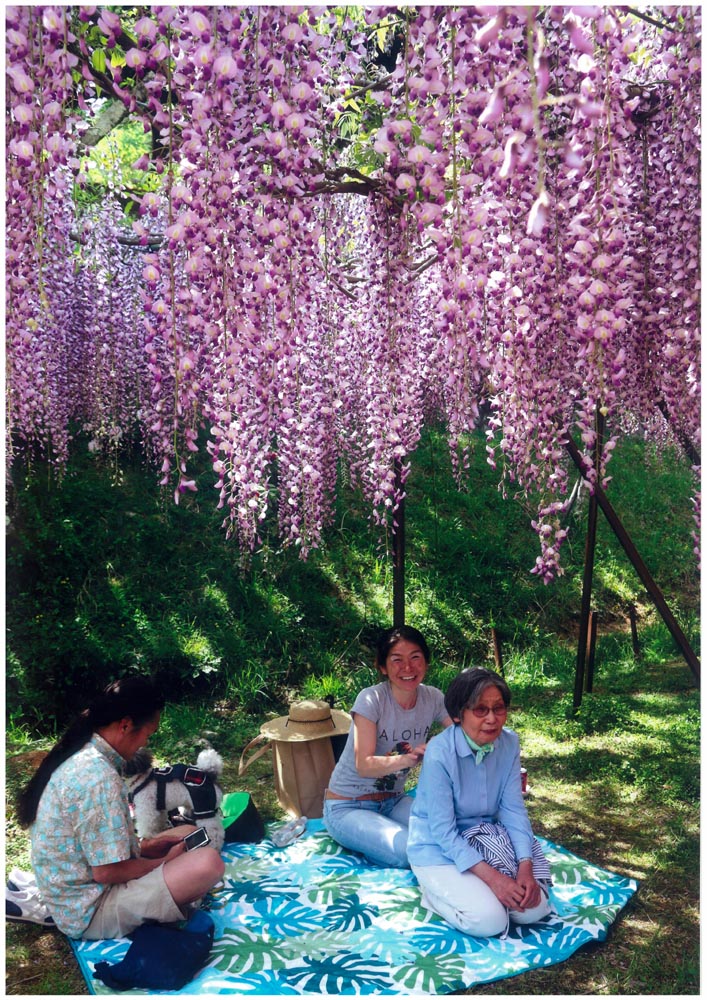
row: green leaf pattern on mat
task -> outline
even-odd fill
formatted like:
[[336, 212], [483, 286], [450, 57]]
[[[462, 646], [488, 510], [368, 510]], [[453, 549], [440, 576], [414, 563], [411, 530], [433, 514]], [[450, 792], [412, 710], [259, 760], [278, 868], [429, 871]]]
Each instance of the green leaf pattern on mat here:
[[[338, 846], [326, 833], [318, 832], [277, 850], [267, 838], [260, 845], [230, 845], [224, 852], [226, 867], [223, 887], [209, 895], [206, 905], [216, 924], [216, 939], [207, 965], [183, 991], [187, 994], [297, 995], [302, 994], [396, 994], [437, 995], [465, 989], [562, 961], [584, 944], [605, 939], [608, 927], [636, 890], [636, 883], [593, 866], [558, 846], [541, 840], [553, 870], [553, 896], [562, 912], [528, 928], [511, 924], [507, 938], [474, 938], [459, 933], [422, 905], [419, 888], [411, 871], [379, 868]], [[111, 991], [92, 978], [92, 965], [101, 960], [120, 962], [130, 942], [71, 942], [85, 976], [93, 991], [105, 995]]]
[[356, 893], [361, 885], [361, 879], [356, 873], [334, 874], [325, 878], [317, 885], [307, 888], [306, 897], [308, 901], [317, 906], [322, 907], [330, 906], [343, 897]]
[[450, 983], [454, 985], [462, 986], [465, 967], [464, 959], [458, 957], [452, 958], [447, 956], [439, 957], [435, 955], [422, 955], [412, 964], [408, 964], [393, 971], [393, 979], [408, 992], [434, 994], [449, 992]]
[[226, 927], [212, 949], [209, 962], [223, 971], [228, 971], [233, 963], [235, 956], [239, 956], [238, 970], [241, 974], [249, 972], [259, 972], [284, 968], [289, 957], [286, 942], [273, 941], [262, 937], [246, 929]]

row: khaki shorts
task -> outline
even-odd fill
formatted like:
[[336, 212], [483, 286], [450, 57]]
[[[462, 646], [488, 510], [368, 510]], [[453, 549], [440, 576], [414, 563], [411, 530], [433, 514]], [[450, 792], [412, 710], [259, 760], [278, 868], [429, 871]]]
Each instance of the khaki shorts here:
[[125, 883], [111, 886], [102, 894], [92, 920], [82, 935], [83, 939], [92, 940], [124, 937], [148, 920], [166, 924], [186, 918], [186, 913], [175, 902], [169, 891], [164, 878], [164, 864], [143, 876]]

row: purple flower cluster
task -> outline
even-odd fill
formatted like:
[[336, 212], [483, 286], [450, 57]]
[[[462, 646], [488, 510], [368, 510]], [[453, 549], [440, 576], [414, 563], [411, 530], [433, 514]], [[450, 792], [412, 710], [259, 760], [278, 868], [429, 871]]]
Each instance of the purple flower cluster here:
[[[648, 19], [623, 7], [452, 6], [333, 8], [156, 5], [148, 8], [9, 7], [6, 16], [8, 450], [40, 445], [61, 468], [67, 457], [74, 422], [88, 433], [92, 450], [115, 450], [138, 433], [176, 501], [197, 489], [191, 456], [205, 447], [211, 457], [224, 526], [247, 554], [262, 543], [265, 519], [276, 516], [281, 540], [306, 554], [321, 542], [341, 472], [365, 492], [376, 524], [392, 530], [423, 423], [441, 419], [447, 427], [453, 471], [461, 484], [467, 472], [470, 436], [485, 411], [489, 463], [499, 467], [503, 488], [531, 496], [541, 551], [533, 571], [549, 582], [560, 570], [570, 472], [563, 446], [569, 434], [579, 439], [592, 483], [608, 483], [607, 467], [619, 433], [631, 432], [677, 442], [694, 456], [699, 442], [700, 8], [656, 7]], [[153, 151], [134, 164], [160, 183], [142, 197], [139, 220], [128, 229], [114, 199], [95, 212], [75, 208], [71, 186], [85, 184], [80, 138], [108, 92], [154, 136]], [[379, 41], [397, 54], [394, 63], [375, 59]], [[598, 418], [608, 431], [597, 440]]]

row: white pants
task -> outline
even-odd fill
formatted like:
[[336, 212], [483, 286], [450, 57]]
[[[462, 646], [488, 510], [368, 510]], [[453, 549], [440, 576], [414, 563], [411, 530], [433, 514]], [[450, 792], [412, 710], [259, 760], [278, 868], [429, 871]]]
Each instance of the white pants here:
[[547, 916], [552, 911], [544, 891], [541, 901], [536, 907], [522, 911], [508, 910], [499, 900], [490, 888], [477, 876], [470, 872], [460, 873], [454, 865], [420, 866], [412, 865], [412, 870], [423, 891], [422, 902], [462, 933], [477, 937], [493, 937], [507, 932], [509, 918], [516, 924], [531, 924]]

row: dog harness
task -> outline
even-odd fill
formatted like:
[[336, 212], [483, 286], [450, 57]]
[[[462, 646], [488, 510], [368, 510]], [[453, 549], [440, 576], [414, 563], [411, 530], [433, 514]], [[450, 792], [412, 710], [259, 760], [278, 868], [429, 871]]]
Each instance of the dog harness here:
[[153, 769], [148, 776], [129, 796], [131, 802], [153, 779], [157, 784], [157, 795], [156, 808], [163, 811], [166, 807], [166, 784], [174, 780], [183, 783], [189, 791], [192, 802], [194, 819], [202, 820], [216, 816], [217, 808], [216, 790], [212, 775], [192, 765], [176, 764]]

